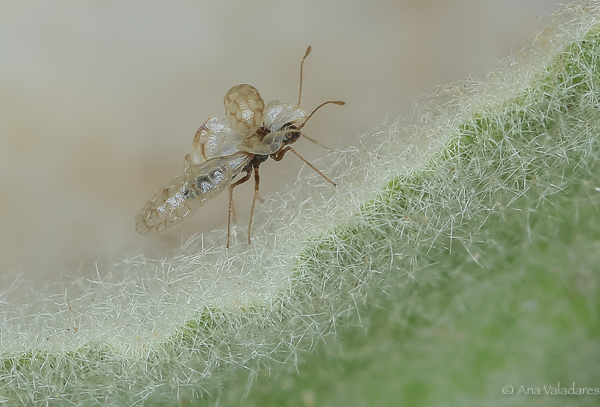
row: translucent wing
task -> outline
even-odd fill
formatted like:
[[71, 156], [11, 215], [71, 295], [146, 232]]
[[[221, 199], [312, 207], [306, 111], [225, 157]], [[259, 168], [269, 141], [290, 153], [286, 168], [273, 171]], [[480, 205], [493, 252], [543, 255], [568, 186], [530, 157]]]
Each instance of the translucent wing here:
[[198, 164], [214, 157], [231, 155], [239, 151], [237, 146], [249, 135], [253, 134], [262, 125], [264, 102], [257, 89], [250, 85], [243, 84], [232, 87], [225, 96], [224, 103], [226, 112], [225, 116], [211, 117], [198, 130], [194, 138], [191, 156], [186, 159], [192, 163]]
[[191, 156], [193, 163], [198, 164], [215, 157], [230, 155], [239, 151], [237, 145], [243, 141], [243, 135], [234, 130], [229, 126], [229, 121], [223, 116], [209, 118], [198, 130], [194, 138]]
[[224, 99], [224, 103], [226, 112], [225, 116], [229, 124], [231, 129], [244, 136], [251, 134], [259, 127], [262, 126], [263, 118], [263, 112], [265, 104], [257, 89], [251, 85], [245, 84], [241, 84], [233, 87], [229, 90]]
[[268, 104], [264, 110], [264, 126], [273, 132], [277, 132], [284, 124], [291, 123], [295, 125], [299, 125], [305, 120], [307, 116], [306, 112], [297, 106], [292, 104], [284, 103], [274, 100]]
[[142, 209], [135, 218], [137, 231], [141, 234], [145, 235], [151, 232], [162, 233], [181, 223], [185, 217], [199, 208], [230, 185], [233, 178], [252, 160], [252, 156], [244, 153], [238, 153], [228, 157], [219, 157], [210, 159], [200, 164], [187, 164], [183, 174], [171, 180], [158, 190]]
[[306, 112], [294, 105], [272, 101], [264, 108], [264, 121], [263, 125], [269, 132], [260, 141], [254, 137], [245, 138], [237, 147], [240, 151], [244, 151], [253, 154], [269, 155], [277, 152], [281, 147], [289, 131], [281, 130], [282, 126], [289, 123], [295, 125], [301, 124], [307, 117]]

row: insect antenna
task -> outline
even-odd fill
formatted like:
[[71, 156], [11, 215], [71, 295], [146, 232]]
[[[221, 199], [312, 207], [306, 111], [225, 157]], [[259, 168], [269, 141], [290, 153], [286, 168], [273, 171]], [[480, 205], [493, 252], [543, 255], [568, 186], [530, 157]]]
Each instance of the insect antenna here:
[[301, 62], [300, 71], [300, 79], [299, 92], [299, 96], [297, 106], [300, 106], [301, 102], [302, 91], [303, 77], [303, 68], [304, 62], [307, 57], [310, 53], [312, 48], [313, 47], [309, 46], [308, 47], [303, 58]]
[[322, 103], [313, 110], [310, 114], [304, 121], [303, 123], [299, 125], [297, 129], [299, 130], [303, 128], [311, 117], [322, 107], [328, 104], [332, 104], [341, 105], [339, 106], [345, 105], [345, 101], [327, 101]]

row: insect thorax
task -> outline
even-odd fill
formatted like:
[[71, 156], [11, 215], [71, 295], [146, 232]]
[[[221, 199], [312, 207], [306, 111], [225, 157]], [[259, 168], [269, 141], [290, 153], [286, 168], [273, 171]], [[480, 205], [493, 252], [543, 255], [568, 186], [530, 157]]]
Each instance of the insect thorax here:
[[[281, 141], [283, 145], [292, 144], [300, 138], [301, 134], [297, 126], [289, 122], [281, 126], [277, 133], [281, 132], [285, 133], [284, 137]], [[246, 138], [243, 142], [244, 145], [251, 148], [256, 145], [262, 144], [266, 136], [272, 133], [270, 129], [264, 126], [261, 126], [250, 136]], [[256, 167], [266, 160], [271, 156], [275, 157], [276, 151], [272, 154], [254, 154], [251, 162], [244, 167], [243, 171], [247, 171], [252, 167]]]
[[265, 161], [269, 158], [269, 155], [255, 154], [252, 160], [247, 166], [248, 167], [252, 166], [256, 164], [259, 164]]

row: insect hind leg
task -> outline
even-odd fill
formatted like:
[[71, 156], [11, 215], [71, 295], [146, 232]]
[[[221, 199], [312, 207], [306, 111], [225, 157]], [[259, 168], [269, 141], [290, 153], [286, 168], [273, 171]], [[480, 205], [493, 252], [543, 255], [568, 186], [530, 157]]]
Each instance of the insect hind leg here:
[[248, 228], [248, 244], [251, 244], [251, 229], [255, 205], [258, 195], [259, 191], [259, 187], [260, 179], [258, 168], [259, 169], [260, 162], [256, 162], [253, 166], [255, 178], [255, 188], [253, 200], [251, 208], [251, 210]]
[[242, 178], [230, 185], [229, 192], [229, 206], [228, 210], [227, 233], [227, 241], [226, 248], [229, 248], [230, 240], [231, 232], [230, 234], [231, 228], [231, 218], [233, 210], [233, 189], [237, 186], [244, 183], [250, 179], [252, 173], [253, 167], [250, 166], [245, 169], [246, 173], [243, 178]]

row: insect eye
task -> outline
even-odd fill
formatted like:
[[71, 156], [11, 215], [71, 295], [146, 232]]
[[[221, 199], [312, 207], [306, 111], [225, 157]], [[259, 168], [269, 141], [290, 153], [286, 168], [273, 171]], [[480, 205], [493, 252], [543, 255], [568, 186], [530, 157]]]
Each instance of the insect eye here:
[[286, 134], [286, 138], [284, 141], [285, 144], [290, 144], [296, 141], [300, 138], [300, 134], [301, 135], [299, 131], [291, 131]]

